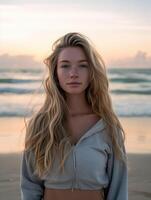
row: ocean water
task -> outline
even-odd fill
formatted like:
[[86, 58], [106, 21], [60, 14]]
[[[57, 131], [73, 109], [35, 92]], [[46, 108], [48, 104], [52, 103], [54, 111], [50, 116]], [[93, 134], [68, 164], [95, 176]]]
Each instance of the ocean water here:
[[[42, 105], [45, 96], [42, 81], [45, 75], [44, 70], [40, 69], [18, 69], [20, 68], [12, 69], [6, 69], [1, 67], [0, 70], [0, 117], [18, 117], [31, 116], [35, 109], [36, 109]], [[110, 93], [113, 104], [114, 109], [118, 116], [123, 117], [151, 117], [151, 68], [140, 69], [134, 68], [111, 68], [107, 70], [110, 86]]]

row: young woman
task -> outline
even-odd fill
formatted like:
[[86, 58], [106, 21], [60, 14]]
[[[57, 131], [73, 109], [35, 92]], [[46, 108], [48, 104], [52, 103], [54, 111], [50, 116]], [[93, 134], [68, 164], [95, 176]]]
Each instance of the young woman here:
[[23, 153], [21, 169], [21, 194], [23, 200], [81, 200], [85, 199], [90, 200], [128, 200], [128, 192], [127, 157], [124, 144], [125, 134], [120, 122], [113, 109], [109, 93], [109, 84], [106, 73], [105, 65], [101, 57], [87, 37], [79, 33], [71, 32], [63, 36], [56, 41], [53, 46], [53, 50], [51, 54], [44, 62], [48, 68], [48, 75], [44, 82], [44, 86], [46, 93], [44, 104], [36, 114], [30, 119], [26, 130], [25, 147]]

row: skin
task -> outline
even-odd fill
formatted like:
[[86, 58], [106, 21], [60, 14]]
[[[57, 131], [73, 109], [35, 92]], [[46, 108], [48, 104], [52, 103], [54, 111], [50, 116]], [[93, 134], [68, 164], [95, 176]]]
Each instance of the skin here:
[[[73, 116], [78, 115], [82, 115], [82, 113], [91, 113], [92, 111], [91, 107], [88, 104], [85, 98], [85, 90], [88, 86], [90, 77], [89, 76], [89, 64], [88, 64], [86, 56], [83, 50], [79, 47], [65, 47], [60, 53], [58, 57], [57, 64], [57, 74], [60, 86], [65, 91], [67, 99], [67, 103], [69, 107], [70, 111], [69, 115]], [[79, 86], [75, 87], [71, 86], [66, 83], [73, 82], [73, 81], [82, 83]], [[67, 60], [65, 61], [62, 60]]]

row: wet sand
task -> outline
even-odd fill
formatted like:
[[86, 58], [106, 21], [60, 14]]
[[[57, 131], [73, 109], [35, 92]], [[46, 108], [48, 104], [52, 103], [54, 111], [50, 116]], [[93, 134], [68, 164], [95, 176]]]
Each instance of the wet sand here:
[[[137, 118], [135, 117], [131, 118], [121, 117], [120, 120], [126, 133], [126, 142], [125, 140], [126, 149], [128, 153], [151, 153], [151, 118]], [[23, 148], [24, 144], [25, 128], [24, 118], [17, 118], [13, 117], [15, 118], [0, 118], [0, 153], [13, 153], [20, 152]]]

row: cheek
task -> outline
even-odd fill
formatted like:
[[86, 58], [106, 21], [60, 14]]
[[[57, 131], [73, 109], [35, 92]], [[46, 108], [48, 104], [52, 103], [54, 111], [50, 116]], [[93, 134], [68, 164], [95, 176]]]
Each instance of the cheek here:
[[57, 72], [57, 76], [60, 83], [64, 83], [65, 79], [66, 79], [66, 75], [63, 71], [59, 70]]
[[85, 73], [85, 80], [88, 82], [90, 79], [90, 75], [88, 71]]

